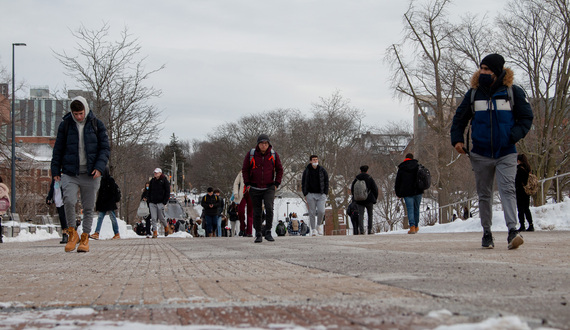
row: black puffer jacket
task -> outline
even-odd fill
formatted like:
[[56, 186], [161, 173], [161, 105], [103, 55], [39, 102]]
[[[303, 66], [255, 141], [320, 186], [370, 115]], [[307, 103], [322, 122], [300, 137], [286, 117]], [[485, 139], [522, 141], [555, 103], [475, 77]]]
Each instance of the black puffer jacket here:
[[401, 197], [408, 197], [417, 195], [423, 193], [423, 191], [417, 187], [417, 173], [419, 165], [418, 161], [415, 159], [407, 159], [399, 165], [397, 175], [395, 183], [395, 190], [396, 196]]
[[[64, 116], [58, 128], [57, 136], [52, 155], [51, 167], [52, 177], [61, 176], [61, 173], [72, 176], [77, 176], [80, 170], [79, 149], [79, 133], [76, 122], [72, 116], [71, 111]], [[101, 120], [97, 119], [92, 111], [89, 111], [89, 106], [83, 97], [78, 97], [73, 100], [78, 100], [82, 102], [85, 108], [86, 115], [83, 133], [83, 138], [87, 164], [87, 172], [90, 174], [96, 169], [103, 173], [107, 164], [110, 154], [110, 149], [106, 127]]]

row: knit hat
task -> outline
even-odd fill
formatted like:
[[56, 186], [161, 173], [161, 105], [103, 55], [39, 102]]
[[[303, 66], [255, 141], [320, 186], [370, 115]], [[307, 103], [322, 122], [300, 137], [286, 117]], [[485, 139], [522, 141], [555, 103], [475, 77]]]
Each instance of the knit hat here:
[[162, 173], [162, 170], [160, 168], [156, 168], [154, 171], [156, 173]]
[[264, 141], [270, 142], [269, 138], [267, 134], [260, 134], [257, 139], [257, 144], [258, 144], [262, 142], [266, 142]]
[[501, 55], [497, 54], [490, 54], [485, 57], [481, 62], [480, 66], [484, 64], [488, 66], [490, 70], [494, 73], [496, 77], [500, 76], [503, 71], [503, 67], [505, 63], [504, 59]]

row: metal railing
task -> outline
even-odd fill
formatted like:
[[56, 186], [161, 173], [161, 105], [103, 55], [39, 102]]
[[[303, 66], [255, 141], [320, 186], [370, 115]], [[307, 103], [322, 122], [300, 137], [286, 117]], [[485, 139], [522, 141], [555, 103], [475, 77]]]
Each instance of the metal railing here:
[[544, 201], [546, 201], [547, 193], [549, 192], [544, 192], [544, 183], [551, 180], [556, 180], [555, 190], [556, 194], [556, 198], [555, 201], [558, 202], [562, 200], [562, 198], [560, 186], [560, 181], [559, 179], [567, 176], [570, 175], [570, 172], [562, 174], [556, 175], [552, 177], [539, 180], [540, 185], [541, 183], [541, 188], [540, 192], [542, 192], [542, 196]]
[[[478, 197], [474, 197], [469, 199], [460, 201], [442, 206], [438, 207], [436, 216], [432, 213], [436, 210], [429, 210], [423, 211], [424, 217], [432, 218], [437, 217], [437, 222], [441, 223], [442, 216], [441, 216], [443, 212], [447, 212], [448, 218], [450, 220], [454, 210], [457, 205], [472, 205], [469, 208], [469, 213], [470, 217], [474, 212], [476, 214], [478, 211]], [[539, 180], [541, 187], [540, 192], [542, 192], [543, 200], [546, 201], [546, 197], [548, 197], [548, 190], [546, 193], [544, 190], [544, 183], [551, 180], [556, 180], [555, 188], [551, 187], [550, 189], [554, 189], [556, 194], [555, 201], [556, 202], [562, 201], [562, 189], [560, 189], [560, 178], [562, 178], [570, 175], [570, 172], [561, 174]], [[493, 199], [493, 205], [500, 203], [495, 199]]]

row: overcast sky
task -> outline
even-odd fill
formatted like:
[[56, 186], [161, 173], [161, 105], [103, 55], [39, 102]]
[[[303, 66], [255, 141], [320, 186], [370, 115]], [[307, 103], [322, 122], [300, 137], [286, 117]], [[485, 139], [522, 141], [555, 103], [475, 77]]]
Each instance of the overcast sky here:
[[[23, 42], [27, 47], [16, 47], [16, 82], [24, 81], [27, 86], [49, 86], [52, 92], [66, 86], [71, 89], [79, 86], [64, 74], [62, 66], [54, 57], [52, 50], [73, 54], [77, 41], [70, 34], [82, 24], [92, 30], [99, 29], [106, 21], [116, 37], [125, 26], [140, 41], [149, 71], [165, 63], [166, 67], [147, 82], [164, 93], [152, 102], [163, 112], [165, 123], [159, 141], [167, 142], [173, 133], [185, 140], [202, 139], [217, 126], [249, 114], [280, 108], [295, 108], [308, 113], [312, 104], [338, 90], [355, 107], [366, 112], [365, 125], [385, 126], [389, 121], [412, 123], [412, 112], [409, 100], [401, 102], [394, 98], [388, 79], [388, 66], [383, 61], [385, 50], [391, 44], [400, 42], [402, 33], [402, 17], [408, 6], [408, 1], [376, 0], [155, 0], [108, 0], [88, 1], [66, 0], [0, 0], [2, 11], [2, 32], [0, 36], [0, 64], [11, 74], [12, 43]], [[452, 15], [463, 15], [467, 10], [480, 11], [484, 8], [497, 8], [502, 1], [481, 0], [476, 2], [460, 0], [450, 7]], [[22, 92], [17, 97], [29, 97]]]

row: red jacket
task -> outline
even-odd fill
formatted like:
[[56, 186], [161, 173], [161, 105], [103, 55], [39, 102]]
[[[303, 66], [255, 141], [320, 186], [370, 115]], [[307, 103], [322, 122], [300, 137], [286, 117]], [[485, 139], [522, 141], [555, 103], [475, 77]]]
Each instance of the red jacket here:
[[260, 188], [267, 188], [273, 185], [277, 187], [281, 184], [283, 174], [283, 170], [279, 155], [274, 151], [274, 158], [271, 152], [272, 147], [271, 144], [263, 155], [257, 145], [253, 157], [250, 162], [250, 151], [245, 156], [242, 167], [242, 173], [245, 187], [250, 186]]

